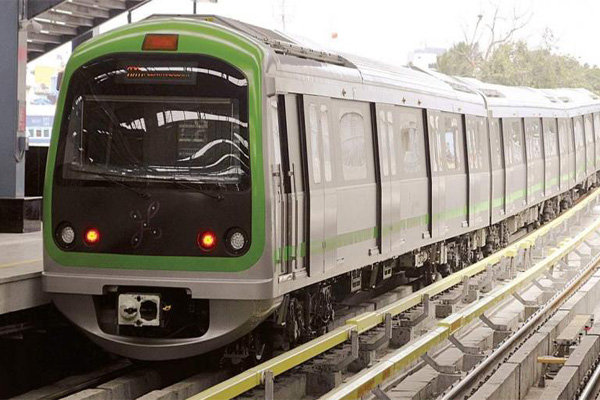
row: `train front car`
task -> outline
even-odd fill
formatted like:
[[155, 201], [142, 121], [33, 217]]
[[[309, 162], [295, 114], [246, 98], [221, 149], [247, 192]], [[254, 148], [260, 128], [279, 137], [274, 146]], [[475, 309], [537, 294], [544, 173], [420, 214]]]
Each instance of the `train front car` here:
[[85, 43], [74, 52], [65, 71], [56, 117], [46, 176], [44, 199], [44, 285], [60, 312], [107, 350], [133, 358], [155, 360], [187, 357], [219, 348], [253, 330], [277, 305], [280, 299], [273, 299], [273, 273], [265, 236], [265, 199], [262, 140], [263, 49], [253, 41], [215, 23], [173, 18], [156, 19], [121, 28]]

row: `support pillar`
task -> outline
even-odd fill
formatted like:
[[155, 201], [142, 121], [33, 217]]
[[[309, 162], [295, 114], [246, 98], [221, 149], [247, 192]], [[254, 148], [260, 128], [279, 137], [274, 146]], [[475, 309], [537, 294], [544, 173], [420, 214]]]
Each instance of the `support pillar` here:
[[27, 62], [27, 33], [20, 22], [24, 20], [25, 12], [23, 0], [3, 0], [0, 16], [0, 52], [3, 56], [0, 66], [0, 131], [0, 232], [12, 232], [16, 233], [37, 230], [41, 229], [41, 198], [26, 198], [24, 185], [25, 179], [25, 154], [28, 148], [26, 133], [26, 90], [25, 81]]

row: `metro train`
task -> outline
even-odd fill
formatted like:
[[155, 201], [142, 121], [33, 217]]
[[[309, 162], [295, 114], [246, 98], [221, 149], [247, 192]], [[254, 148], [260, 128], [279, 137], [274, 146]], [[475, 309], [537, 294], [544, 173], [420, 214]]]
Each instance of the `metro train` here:
[[538, 89], [502, 86], [322, 51], [279, 33], [220, 16], [155, 16], [93, 38], [76, 49], [67, 64], [61, 86], [46, 170], [44, 201], [44, 287], [59, 310], [94, 341], [109, 351], [136, 359], [162, 360], [186, 357], [223, 349], [225, 358], [261, 357], [266, 347], [285, 348], [325, 331], [335, 317], [334, 304], [349, 295], [377, 288], [391, 280], [427, 284], [488, 255], [520, 235], [555, 217], [598, 182], [600, 163], [600, 97], [583, 89]]

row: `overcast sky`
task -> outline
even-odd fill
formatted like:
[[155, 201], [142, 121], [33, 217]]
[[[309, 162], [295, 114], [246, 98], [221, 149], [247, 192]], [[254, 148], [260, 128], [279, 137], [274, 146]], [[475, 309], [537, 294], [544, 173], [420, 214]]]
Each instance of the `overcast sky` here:
[[[539, 46], [545, 29], [549, 28], [554, 32], [560, 52], [576, 56], [583, 62], [600, 65], [600, 0], [594, 0], [454, 0], [367, 0], [218, 0], [218, 4], [198, 3], [198, 12], [220, 14], [263, 26], [282, 29], [282, 7], [285, 11], [286, 31], [304, 36], [328, 47], [397, 63], [406, 64], [408, 53], [423, 46], [447, 48], [463, 38], [463, 26], [474, 26], [478, 14], [489, 14], [496, 4], [501, 4], [500, 14], [510, 19], [515, 9], [519, 15], [529, 15], [531, 19], [528, 25], [518, 33], [518, 37], [527, 40], [531, 46]], [[133, 14], [134, 21], [152, 13], [188, 13], [192, 11], [192, 0], [154, 0]], [[337, 33], [337, 39], [332, 39], [332, 33]]]
[[[326, 47], [399, 64], [406, 64], [409, 53], [423, 46], [448, 48], [463, 38], [463, 27], [472, 28], [477, 20], [477, 14], [489, 14], [495, 8], [494, 4], [501, 4], [500, 15], [509, 19], [516, 8], [517, 14], [530, 16], [530, 22], [518, 33], [517, 37], [528, 41], [532, 47], [540, 46], [544, 29], [550, 28], [555, 35], [559, 52], [576, 56], [580, 61], [600, 66], [600, 0], [592, 0], [454, 0], [367, 0], [218, 0], [218, 4], [208, 3], [198, 3], [198, 12], [223, 15], [270, 28], [282, 29], [282, 8], [285, 12], [286, 32], [301, 35]], [[192, 13], [192, 0], [155, 0], [136, 10], [133, 15], [134, 22], [151, 14], [166, 13]], [[126, 23], [126, 17], [122, 16], [104, 25], [101, 31]], [[503, 25], [504, 30], [509, 29], [508, 24]], [[331, 38], [335, 32], [338, 38]]]

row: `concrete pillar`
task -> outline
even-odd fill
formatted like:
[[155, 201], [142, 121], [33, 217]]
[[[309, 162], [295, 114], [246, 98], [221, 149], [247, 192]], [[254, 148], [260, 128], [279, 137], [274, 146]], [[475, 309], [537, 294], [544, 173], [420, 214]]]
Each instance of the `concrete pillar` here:
[[24, 232], [40, 229], [41, 209], [41, 198], [25, 198], [25, 154], [28, 147], [26, 133], [26, 92], [25, 81], [27, 62], [27, 30], [22, 28], [21, 22], [25, 13], [23, 0], [3, 0], [0, 15], [0, 49], [0, 108], [0, 232]]

